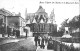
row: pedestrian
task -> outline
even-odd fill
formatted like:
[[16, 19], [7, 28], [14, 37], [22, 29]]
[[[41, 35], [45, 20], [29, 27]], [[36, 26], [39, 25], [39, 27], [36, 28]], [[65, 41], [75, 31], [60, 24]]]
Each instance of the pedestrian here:
[[28, 31], [26, 28], [25, 32], [26, 30], [26, 36], [27, 38]]
[[35, 46], [37, 46], [38, 38], [37, 34], [34, 39], [35, 43]]
[[42, 39], [39, 35], [38, 39], [38, 43], [40, 47], [40, 43]]
[[44, 44], [44, 39], [43, 37], [41, 43], [40, 47], [44, 49], [45, 45]]
[[8, 37], [9, 37], [11, 33], [11, 29], [8, 25], [7, 28]]
[[20, 37], [20, 33], [19, 29], [16, 29], [16, 36], [19, 37]]
[[18, 30], [17, 29], [18, 37], [20, 37], [20, 31]]
[[48, 42], [48, 38], [46, 36], [45, 40], [45, 44], [49, 43]]
[[15, 35], [16, 30], [14, 28], [13, 31], [13, 35]]
[[74, 51], [74, 49], [73, 42], [70, 46], [70, 51]]

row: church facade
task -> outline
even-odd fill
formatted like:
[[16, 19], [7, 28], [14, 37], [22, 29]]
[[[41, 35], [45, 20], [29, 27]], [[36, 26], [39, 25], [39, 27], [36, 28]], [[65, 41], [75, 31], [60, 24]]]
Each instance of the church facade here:
[[[52, 12], [50, 18], [48, 17], [48, 13], [45, 12], [45, 9], [44, 10], [42, 6], [39, 6], [39, 9], [37, 10], [37, 12], [31, 14], [31, 15], [27, 13], [26, 20], [27, 20], [27, 23], [29, 23], [29, 24], [26, 24], [26, 26], [29, 26], [32, 32], [33, 32], [33, 36], [34, 34], [40, 35], [40, 34], [50, 34], [50, 35], [53, 34], [54, 32], [57, 32], [57, 25], [53, 23], [53, 21], [54, 19], [52, 18], [55, 15]], [[29, 23], [30, 20], [30, 23]], [[31, 15], [33, 15], [31, 16]], [[53, 15], [52, 14], [53, 14]], [[30, 16], [29, 16], [30, 15]], [[31, 18], [30, 17], [31, 17]], [[32, 19], [32, 20], [31, 20]]]

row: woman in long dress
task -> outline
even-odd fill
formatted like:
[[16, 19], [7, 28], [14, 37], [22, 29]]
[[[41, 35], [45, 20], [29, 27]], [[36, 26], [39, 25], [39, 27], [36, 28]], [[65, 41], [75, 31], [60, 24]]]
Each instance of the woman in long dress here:
[[45, 45], [44, 44], [45, 39], [43, 38], [42, 38], [40, 47], [44, 49]]

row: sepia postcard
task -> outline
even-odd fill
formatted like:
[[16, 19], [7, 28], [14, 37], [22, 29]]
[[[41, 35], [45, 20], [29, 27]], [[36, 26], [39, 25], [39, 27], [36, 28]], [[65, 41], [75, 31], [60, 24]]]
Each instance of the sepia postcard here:
[[80, 0], [0, 0], [0, 51], [80, 51]]

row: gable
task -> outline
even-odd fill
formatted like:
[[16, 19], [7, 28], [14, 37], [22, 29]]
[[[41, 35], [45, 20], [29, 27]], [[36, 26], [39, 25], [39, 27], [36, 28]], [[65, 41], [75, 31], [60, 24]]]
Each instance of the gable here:
[[0, 15], [5, 15], [5, 14], [1, 9], [0, 11]]
[[7, 10], [3, 9], [0, 9], [0, 14], [7, 16], [9, 16], [14, 15], [12, 13]]

